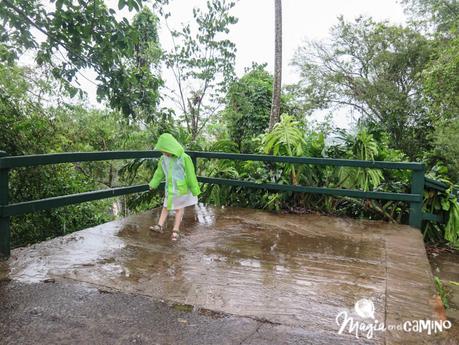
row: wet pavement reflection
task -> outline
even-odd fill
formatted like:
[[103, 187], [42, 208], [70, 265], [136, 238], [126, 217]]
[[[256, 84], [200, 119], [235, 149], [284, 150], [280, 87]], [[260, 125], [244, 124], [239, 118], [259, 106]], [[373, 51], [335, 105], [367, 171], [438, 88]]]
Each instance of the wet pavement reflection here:
[[[309, 214], [305, 215], [279, 214], [259, 210], [235, 208], [217, 208], [201, 204], [187, 209], [183, 220], [180, 239], [176, 242], [170, 241], [170, 229], [174, 219], [170, 216], [168, 230], [163, 234], [153, 233], [147, 228], [158, 220], [159, 209], [98, 226], [28, 247], [14, 249], [8, 264], [8, 278], [24, 282], [37, 282], [49, 279], [70, 281], [149, 296], [170, 302], [174, 305], [249, 317], [273, 323], [337, 333], [335, 318], [342, 310], [352, 314], [356, 300], [370, 298], [375, 306], [375, 318], [381, 322], [394, 323], [416, 318], [438, 319], [442, 317], [435, 303], [435, 291], [421, 236], [418, 231], [407, 226], [368, 221], [360, 221]], [[387, 332], [375, 334], [374, 342], [383, 344], [385, 336], [389, 336], [393, 344], [405, 344], [412, 336], [414, 342], [421, 343], [419, 336]]]

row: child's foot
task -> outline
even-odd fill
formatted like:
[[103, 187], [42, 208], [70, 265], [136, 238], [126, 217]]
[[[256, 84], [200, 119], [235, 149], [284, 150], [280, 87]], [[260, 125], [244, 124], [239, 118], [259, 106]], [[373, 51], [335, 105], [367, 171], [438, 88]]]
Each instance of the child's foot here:
[[179, 231], [177, 230], [173, 230], [172, 233], [171, 239], [172, 241], [176, 241], [179, 237]]
[[160, 233], [161, 233], [165, 232], [163, 231], [163, 227], [161, 225], [157, 224], [154, 225], [149, 227], [150, 230]]

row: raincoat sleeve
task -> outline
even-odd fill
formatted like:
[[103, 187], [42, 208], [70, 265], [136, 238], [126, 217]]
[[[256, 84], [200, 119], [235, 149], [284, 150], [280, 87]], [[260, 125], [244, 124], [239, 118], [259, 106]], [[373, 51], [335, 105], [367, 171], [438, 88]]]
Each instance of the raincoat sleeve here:
[[197, 179], [194, 166], [191, 157], [187, 156], [185, 156], [184, 161], [186, 178], [188, 187], [189, 187], [194, 197], [200, 194], [201, 192]]
[[163, 179], [165, 175], [163, 170], [162, 167], [162, 156], [158, 162], [157, 168], [154, 174], [152, 179], [149, 184], [149, 187], [152, 189], [156, 189], [159, 185]]

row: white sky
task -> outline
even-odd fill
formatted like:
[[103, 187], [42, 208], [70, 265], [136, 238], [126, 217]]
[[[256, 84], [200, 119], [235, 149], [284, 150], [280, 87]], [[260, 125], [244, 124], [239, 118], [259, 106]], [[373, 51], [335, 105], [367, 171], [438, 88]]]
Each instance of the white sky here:
[[[298, 80], [296, 71], [289, 64], [295, 51], [305, 39], [321, 40], [327, 37], [332, 26], [337, 23], [337, 17], [342, 14], [346, 20], [351, 20], [361, 15], [370, 16], [377, 20], [389, 20], [392, 24], [405, 24], [405, 17], [401, 6], [397, 0], [322, 0], [318, 1], [296, 0], [282, 0], [283, 18], [283, 84], [293, 83]], [[239, 0], [231, 13], [239, 19], [238, 24], [231, 26], [230, 38], [236, 45], [237, 50], [236, 61], [236, 72], [238, 76], [242, 75], [245, 67], [249, 67], [254, 62], [268, 64], [267, 70], [273, 73], [274, 51], [274, 0]], [[171, 0], [169, 7], [172, 16], [169, 20], [169, 24], [173, 27], [178, 23], [192, 21], [192, 7], [205, 7], [207, 0]], [[83, 89], [88, 92], [89, 104], [93, 106], [99, 106], [96, 101], [96, 86], [80, 77], [79, 81]], [[335, 115], [334, 122], [340, 126], [349, 127], [351, 120], [345, 113]], [[170, 39], [167, 29], [160, 29], [160, 42], [163, 48], [170, 48]], [[168, 87], [175, 88], [170, 73], [163, 68], [163, 76]], [[118, 0], [107, 0], [108, 5], [117, 10]], [[90, 71], [84, 71], [84, 75], [94, 80], [95, 74]], [[132, 14], [124, 10], [119, 16], [132, 17]], [[320, 114], [315, 118], [321, 118]]]
[[[342, 14], [346, 19], [351, 20], [361, 15], [371, 16], [378, 20], [389, 20], [394, 23], [403, 24], [405, 19], [402, 8], [395, 0], [322, 0], [318, 1], [298, 0], [282, 0], [283, 18], [283, 84], [297, 81], [296, 72], [288, 65], [295, 51], [305, 39], [319, 40], [327, 37], [332, 26], [337, 23], [337, 17]], [[238, 73], [243, 73], [244, 67], [251, 65], [251, 61], [262, 62], [267, 62], [269, 71], [272, 72], [274, 59], [274, 0], [241, 0], [234, 8], [234, 15], [239, 18], [239, 22], [233, 27], [230, 37], [236, 44], [238, 51], [236, 65]], [[205, 1], [195, 0], [188, 2], [198, 4]], [[186, 1], [177, 0], [181, 3]]]
[[[361, 15], [370, 16], [377, 20], [388, 20], [395, 24], [405, 24], [405, 17], [401, 5], [395, 0], [322, 0], [318, 1], [300, 0], [282, 0], [283, 40], [283, 85], [298, 82], [298, 74], [290, 64], [296, 49], [306, 40], [318, 40], [327, 38], [331, 27], [337, 23], [337, 17], [342, 14], [346, 20], [351, 20]], [[236, 72], [238, 76], [242, 76], [245, 68], [251, 66], [252, 62], [267, 63], [267, 70], [272, 73], [274, 64], [274, 0], [239, 0], [231, 13], [239, 19], [238, 23], [232, 26], [229, 37], [236, 45]], [[192, 8], [205, 6], [207, 0], [171, 0], [170, 10], [172, 15], [170, 24], [177, 23], [192, 21]], [[353, 120], [343, 111], [334, 114], [334, 122], [336, 126], [349, 128]], [[170, 47], [170, 39], [166, 29], [160, 31], [160, 43], [166, 49]], [[163, 77], [169, 87], [174, 88], [173, 79], [169, 72], [165, 69]], [[324, 112], [316, 112], [312, 118], [320, 121], [324, 117]]]

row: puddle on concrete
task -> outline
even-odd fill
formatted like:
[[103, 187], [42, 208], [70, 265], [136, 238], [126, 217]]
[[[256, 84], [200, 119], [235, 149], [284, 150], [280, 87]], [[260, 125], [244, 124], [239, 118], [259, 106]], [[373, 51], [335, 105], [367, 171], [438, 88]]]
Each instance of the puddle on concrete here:
[[[10, 278], [28, 282], [40, 281], [49, 278], [82, 282], [132, 293], [138, 293], [171, 302], [173, 308], [188, 311], [197, 310], [246, 316], [277, 323], [336, 333], [335, 317], [342, 311], [353, 313], [354, 302], [363, 298], [370, 298], [376, 306], [375, 317], [382, 321], [389, 317], [399, 318], [423, 315], [435, 317], [430, 301], [434, 293], [432, 282], [425, 275], [428, 265], [419, 232], [409, 227], [379, 222], [359, 221], [314, 215], [297, 215], [279, 214], [249, 209], [207, 207], [200, 205], [186, 210], [182, 226], [182, 237], [175, 243], [170, 241], [170, 229], [163, 234], [153, 233], [147, 228], [157, 220], [159, 210], [133, 216], [29, 247], [15, 249], [9, 262]], [[388, 288], [391, 292], [390, 301], [387, 294]]]

